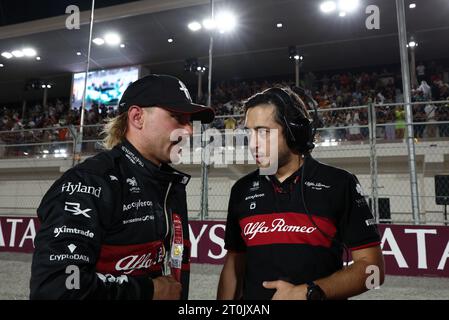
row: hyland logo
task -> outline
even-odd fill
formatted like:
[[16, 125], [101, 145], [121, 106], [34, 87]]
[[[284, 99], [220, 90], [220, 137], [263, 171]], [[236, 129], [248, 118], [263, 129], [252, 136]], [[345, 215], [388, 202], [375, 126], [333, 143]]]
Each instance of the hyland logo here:
[[250, 187], [250, 191], [254, 191], [258, 190], [260, 186], [260, 182], [258, 181], [254, 181], [252, 187], [251, 189]]
[[125, 212], [133, 208], [135, 208], [137, 212], [141, 207], [152, 207], [153, 205], [152, 201], [141, 201], [140, 198], [137, 202], [133, 202], [129, 204], [126, 205], [125, 203], [123, 206], [123, 212]]
[[75, 193], [84, 193], [93, 195], [98, 198], [100, 198], [101, 191], [101, 187], [95, 188], [96, 187], [82, 185], [81, 181], [77, 184], [73, 184], [72, 182], [68, 182], [68, 183], [63, 185], [62, 188], [62, 192], [66, 192], [72, 195]]
[[67, 246], [67, 247], [70, 252], [70, 254], [51, 254], [50, 257], [50, 261], [58, 261], [70, 260], [83, 261], [89, 263], [90, 261], [89, 257], [87, 256], [75, 253], [77, 246], [73, 244], [71, 244]]
[[94, 237], [94, 233], [89, 230], [82, 230], [75, 228], [69, 228], [65, 226], [61, 226], [63, 227], [56, 227], [54, 230], [55, 238], [56, 238], [61, 234], [70, 234], [79, 235], [93, 239], [92, 238]]
[[141, 191], [138, 185], [137, 181], [135, 177], [130, 178], [126, 179], [126, 182], [129, 184], [131, 188], [129, 190], [130, 192], [135, 193], [140, 193]]
[[144, 167], [144, 165], [142, 161], [132, 152], [124, 146], [122, 146], [122, 150], [125, 154], [125, 155], [131, 163], [135, 164], [139, 164], [142, 167]]
[[65, 202], [65, 206], [64, 210], [68, 212], [70, 212], [75, 216], [82, 215], [85, 217], [90, 219], [92, 217], [86, 213], [90, 211], [93, 209], [87, 209], [81, 210], [80, 207], [80, 203], [77, 203]]

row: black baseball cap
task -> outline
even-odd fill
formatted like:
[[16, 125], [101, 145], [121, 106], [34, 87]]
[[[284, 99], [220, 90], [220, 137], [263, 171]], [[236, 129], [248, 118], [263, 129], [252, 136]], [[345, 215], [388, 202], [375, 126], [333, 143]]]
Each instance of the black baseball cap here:
[[142, 78], [132, 83], [125, 91], [119, 103], [119, 114], [126, 112], [133, 104], [142, 107], [152, 107], [156, 106], [172, 112], [180, 113], [191, 114], [191, 121], [198, 120], [204, 123], [208, 123], [212, 122], [215, 116], [213, 109], [202, 105], [193, 103], [188, 90], [184, 83], [176, 77], [165, 75], [152, 74]]

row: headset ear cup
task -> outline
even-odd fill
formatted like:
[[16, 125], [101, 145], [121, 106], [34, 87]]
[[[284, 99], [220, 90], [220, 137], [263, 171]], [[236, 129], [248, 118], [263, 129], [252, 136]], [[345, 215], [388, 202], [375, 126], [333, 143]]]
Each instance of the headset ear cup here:
[[300, 113], [293, 119], [288, 121], [284, 110], [283, 115], [283, 120], [285, 124], [284, 131], [284, 137], [289, 148], [303, 154], [307, 153], [315, 147], [313, 142], [314, 138], [314, 131], [310, 122], [302, 113], [299, 107], [295, 106], [295, 103], [290, 95], [284, 89], [275, 87], [266, 90], [264, 93], [272, 93], [276, 98], [285, 108], [289, 108], [291, 110], [296, 109]]
[[304, 118], [300, 118], [293, 121], [289, 121], [288, 124], [294, 139], [287, 135], [287, 144], [290, 148], [299, 152], [304, 153], [309, 151], [314, 148], [313, 139], [313, 131], [309, 120]]

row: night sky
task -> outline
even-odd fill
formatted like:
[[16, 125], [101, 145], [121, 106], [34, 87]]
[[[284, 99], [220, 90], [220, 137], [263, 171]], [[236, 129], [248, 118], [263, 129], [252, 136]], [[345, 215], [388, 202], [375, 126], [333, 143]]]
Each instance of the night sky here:
[[[63, 15], [65, 15], [66, 7], [70, 5], [78, 5], [81, 11], [90, 10], [92, 3], [88, 0], [0, 0], [0, 26], [2, 26], [24, 22], [46, 18]], [[140, 0], [96, 0], [96, 8], [100, 8], [120, 4], [132, 2]]]

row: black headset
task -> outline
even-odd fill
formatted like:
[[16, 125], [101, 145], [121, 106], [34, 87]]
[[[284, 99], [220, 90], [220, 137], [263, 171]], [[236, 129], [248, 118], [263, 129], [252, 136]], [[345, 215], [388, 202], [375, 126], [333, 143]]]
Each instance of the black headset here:
[[[295, 103], [293, 99], [287, 91], [278, 87], [274, 87], [266, 90], [264, 93], [274, 96], [284, 107], [281, 112], [285, 126], [285, 135], [287, 144], [290, 149], [297, 151], [303, 154], [309, 153], [315, 146], [313, 142], [316, 131], [316, 127], [313, 127], [311, 122], [303, 112], [307, 113], [307, 110], [301, 110]], [[317, 114], [316, 105], [316, 101], [306, 93], [304, 89], [295, 86], [292, 91], [300, 94], [311, 100], [314, 111], [314, 118]], [[294, 116], [287, 116], [287, 109], [292, 110], [296, 109], [299, 112]]]

